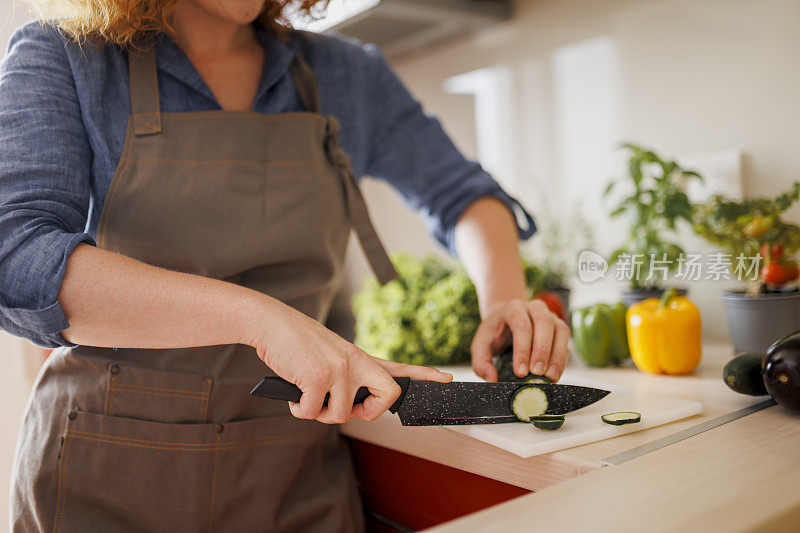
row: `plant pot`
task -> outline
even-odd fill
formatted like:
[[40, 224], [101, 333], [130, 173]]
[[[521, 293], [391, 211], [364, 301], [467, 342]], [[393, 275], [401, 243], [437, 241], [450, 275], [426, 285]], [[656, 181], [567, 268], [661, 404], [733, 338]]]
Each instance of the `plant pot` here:
[[743, 292], [725, 291], [720, 294], [725, 304], [728, 326], [731, 340], [736, 353], [764, 353], [773, 342], [800, 329], [800, 291], [781, 293], [767, 293], [755, 295], [749, 295]]
[[566, 323], [571, 326], [570, 298], [571, 293], [571, 289], [563, 287], [564, 288], [560, 288], [552, 289], [561, 299], [564, 304], [566, 313]]
[[[624, 291], [621, 295], [622, 302], [629, 307], [634, 304], [650, 298], [661, 298], [665, 291], [663, 288], [657, 288], [655, 289], [631, 289]], [[688, 291], [684, 288], [676, 288], [677, 293], [681, 296], [685, 296]]]
[[556, 293], [561, 299], [564, 304], [567, 311], [569, 314], [570, 299], [571, 289], [567, 288], [557, 288], [551, 290]]

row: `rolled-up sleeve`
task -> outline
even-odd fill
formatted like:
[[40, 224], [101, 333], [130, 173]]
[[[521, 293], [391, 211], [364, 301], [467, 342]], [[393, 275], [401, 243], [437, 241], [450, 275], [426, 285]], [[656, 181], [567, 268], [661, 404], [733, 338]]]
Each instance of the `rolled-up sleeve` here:
[[96, 245], [94, 238], [85, 232], [90, 196], [90, 175], [91, 155], [73, 79], [62, 41], [55, 32], [31, 24], [18, 30], [11, 39], [7, 55], [0, 65], [0, 238], [0, 328], [43, 347], [75, 346], [59, 333], [70, 326], [57, 297], [65, 272], [69, 255], [80, 242]]
[[406, 204], [420, 212], [425, 220], [429, 233], [455, 256], [454, 229], [459, 217], [470, 204], [482, 197], [495, 197], [504, 203], [514, 215], [520, 238], [524, 240], [533, 235], [537, 228], [529, 213], [496, 182], [477, 162], [466, 159], [454, 145], [436, 118], [425, 113], [421, 105], [410, 93], [375, 46], [364, 45], [371, 79], [369, 107], [373, 110], [371, 120], [371, 139], [366, 174], [387, 181], [399, 192]]

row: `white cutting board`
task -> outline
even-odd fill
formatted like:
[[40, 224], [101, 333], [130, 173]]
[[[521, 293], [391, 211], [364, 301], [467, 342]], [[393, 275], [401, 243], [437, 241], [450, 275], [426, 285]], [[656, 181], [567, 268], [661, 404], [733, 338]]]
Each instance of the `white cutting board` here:
[[[523, 457], [530, 457], [602, 440], [668, 423], [702, 413], [703, 407], [702, 402], [636, 391], [626, 388], [570, 376], [565, 373], [558, 383], [596, 387], [612, 391], [605, 398], [591, 405], [567, 414], [565, 423], [559, 430], [551, 431], [539, 430], [531, 425], [519, 422], [515, 423], [463, 426], [444, 426], [449, 429], [461, 433]], [[615, 426], [604, 423], [600, 415], [618, 411], [634, 411], [643, 415], [640, 423]], [[454, 379], [465, 381], [480, 381], [475, 376], [459, 375]]]

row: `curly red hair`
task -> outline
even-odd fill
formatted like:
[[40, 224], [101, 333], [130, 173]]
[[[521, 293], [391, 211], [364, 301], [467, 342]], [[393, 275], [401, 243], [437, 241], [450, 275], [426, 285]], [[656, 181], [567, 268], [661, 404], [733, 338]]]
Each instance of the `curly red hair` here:
[[[133, 45], [156, 33], [174, 33], [174, 27], [171, 19], [178, 0], [29, 0], [36, 10], [40, 19], [47, 21], [60, 29], [67, 35], [77, 41], [81, 41], [88, 37], [109, 43], [125, 46]], [[312, 8], [318, 7], [325, 8], [329, 0], [265, 0], [263, 9], [258, 18], [263, 27], [284, 38], [292, 26], [286, 13], [291, 9], [307, 16], [312, 16]]]

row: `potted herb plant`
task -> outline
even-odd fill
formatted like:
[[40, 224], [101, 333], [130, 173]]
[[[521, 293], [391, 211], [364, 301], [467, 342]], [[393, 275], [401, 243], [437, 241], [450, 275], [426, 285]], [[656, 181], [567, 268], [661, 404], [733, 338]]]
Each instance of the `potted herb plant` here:
[[[524, 258], [523, 262], [529, 298], [538, 297], [549, 303], [549, 307], [562, 318], [567, 319], [571, 292], [566, 280], [566, 269], [558, 265], [545, 261], [539, 264]], [[552, 294], [557, 296], [556, 301], [553, 302]], [[559, 311], [554, 311], [560, 307]]]
[[752, 352], [763, 353], [775, 341], [800, 329], [800, 292], [796, 283], [800, 272], [794, 257], [800, 249], [800, 226], [781, 220], [781, 215], [800, 198], [800, 182], [795, 182], [788, 191], [774, 198], [760, 197], [742, 200], [731, 200], [716, 194], [706, 205], [696, 206], [694, 230], [699, 235], [731, 255], [731, 263], [737, 266], [742, 260], [745, 268], [739, 269], [749, 283], [746, 290], [724, 291], [721, 296], [725, 304], [729, 330], [736, 353]]
[[[569, 280], [574, 271], [575, 258], [579, 255], [580, 251], [593, 248], [593, 230], [583, 215], [581, 205], [577, 202], [569, 209], [561, 211], [561, 217], [557, 218], [554, 214], [551, 205], [541, 196], [535, 207], [537, 218], [538, 236], [521, 246], [526, 279], [529, 291], [528, 297], [541, 297], [548, 301], [546, 292], [556, 293], [565, 307], [565, 316], [569, 316], [569, 310], [571, 291]], [[547, 183], [537, 183], [542, 190], [546, 190]]]
[[[611, 217], [627, 216], [630, 221], [629, 233], [623, 245], [613, 252], [609, 260], [610, 264], [619, 263], [623, 258], [630, 262], [630, 289], [622, 293], [622, 299], [628, 306], [648, 298], [661, 296], [664, 290], [656, 276], [651, 276], [651, 267], [656, 266], [670, 272], [675, 270], [683, 250], [674, 240], [678, 222], [692, 223], [693, 207], [685, 191], [686, 182], [691, 179], [703, 180], [697, 172], [683, 168], [675, 161], [663, 159], [652, 151], [630, 143], [623, 143], [622, 147], [629, 152], [626, 178], [611, 180], [603, 193], [605, 198], [626, 187], [626, 192], [617, 205], [610, 213]], [[678, 289], [680, 295], [687, 292], [683, 289]]]

